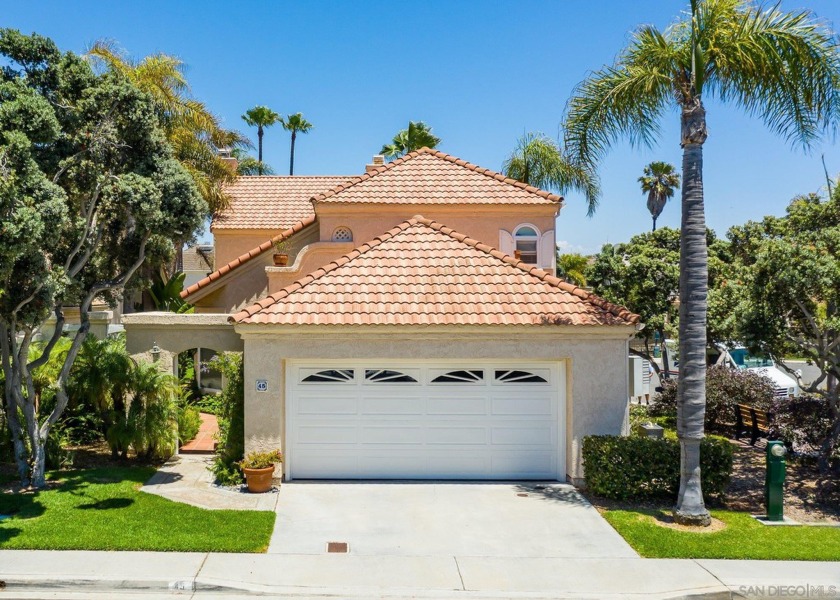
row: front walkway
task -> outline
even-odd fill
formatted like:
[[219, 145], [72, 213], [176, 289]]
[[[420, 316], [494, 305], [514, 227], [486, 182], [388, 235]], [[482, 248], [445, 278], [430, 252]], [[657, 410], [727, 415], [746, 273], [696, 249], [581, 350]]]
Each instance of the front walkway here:
[[251, 494], [213, 486], [213, 477], [208, 468], [213, 459], [212, 455], [191, 454], [174, 456], [162, 467], [140, 489], [145, 492], [157, 495], [175, 501], [207, 509], [259, 510], [270, 511], [275, 510], [279, 494], [270, 492], [263, 494]]
[[180, 454], [211, 454], [215, 451], [217, 442], [216, 440], [219, 429], [217, 417], [214, 415], [206, 413], [200, 413], [201, 423], [198, 433], [194, 439], [182, 445], [180, 449]]
[[268, 552], [280, 554], [325, 554], [328, 542], [346, 542], [350, 554], [372, 556], [437, 556], [529, 558], [635, 558], [639, 556], [600, 515], [595, 508], [570, 485], [556, 483], [444, 482], [327, 482], [284, 482], [277, 509], [278, 516]]

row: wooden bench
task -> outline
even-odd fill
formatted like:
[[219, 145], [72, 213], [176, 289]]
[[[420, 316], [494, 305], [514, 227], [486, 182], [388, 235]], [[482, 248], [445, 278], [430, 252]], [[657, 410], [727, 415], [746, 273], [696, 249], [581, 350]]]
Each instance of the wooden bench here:
[[741, 435], [750, 434], [750, 444], [755, 446], [755, 442], [761, 437], [761, 434], [768, 435], [773, 417], [771, 413], [746, 405], [738, 404], [736, 407], [736, 426], [735, 439], [740, 441]]

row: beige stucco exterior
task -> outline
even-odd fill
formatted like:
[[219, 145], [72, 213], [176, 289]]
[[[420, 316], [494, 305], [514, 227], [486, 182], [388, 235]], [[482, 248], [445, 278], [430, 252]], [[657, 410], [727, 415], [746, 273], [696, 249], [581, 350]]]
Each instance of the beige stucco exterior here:
[[[626, 434], [628, 427], [627, 354], [628, 341], [635, 331], [632, 327], [573, 328], [569, 327], [447, 327], [435, 328], [403, 327], [295, 327], [239, 325], [235, 329], [243, 336], [245, 352], [245, 423], [246, 451], [279, 447], [285, 454], [286, 366], [288, 361], [301, 359], [336, 360], [390, 359], [437, 360], [455, 359], [542, 360], [561, 361], [566, 367], [566, 470], [570, 480], [579, 482], [583, 476], [580, 453], [583, 436], [594, 434]], [[256, 392], [257, 379], [268, 382], [267, 392]]]
[[231, 230], [219, 229], [213, 229], [215, 252], [215, 265], [220, 267], [232, 261], [280, 233], [280, 230], [272, 229], [235, 229]]
[[[219, 280], [191, 295], [187, 300], [195, 306], [198, 313], [226, 313], [235, 312], [266, 296], [269, 292], [266, 269], [273, 267], [273, 250], [269, 249], [245, 263], [239, 266]], [[311, 244], [317, 242], [319, 234], [318, 226], [315, 224], [304, 229], [290, 239], [288, 250], [290, 265], [294, 266], [300, 254]], [[298, 279], [319, 265], [315, 265], [308, 271], [297, 270], [297, 276], [289, 282]], [[266, 241], [266, 237], [254, 245], [250, 249]]]

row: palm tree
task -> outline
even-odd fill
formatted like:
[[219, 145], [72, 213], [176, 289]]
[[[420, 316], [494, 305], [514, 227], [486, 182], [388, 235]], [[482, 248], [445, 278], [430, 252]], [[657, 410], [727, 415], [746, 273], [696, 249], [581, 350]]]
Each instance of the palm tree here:
[[564, 279], [568, 282], [581, 287], [585, 287], [587, 283], [585, 272], [589, 264], [589, 258], [577, 253], [558, 254], [556, 263], [558, 276]]
[[258, 139], [258, 161], [260, 165], [258, 168], [258, 174], [262, 176], [263, 172], [262, 166], [263, 160], [263, 138], [265, 129], [277, 123], [282, 121], [280, 115], [271, 109], [265, 106], [256, 106], [245, 113], [242, 117], [245, 122], [250, 126], [257, 127]]
[[671, 164], [659, 161], [655, 161], [644, 167], [644, 175], [638, 179], [641, 185], [642, 192], [648, 194], [647, 207], [651, 214], [653, 222], [652, 231], [656, 231], [656, 222], [668, 200], [673, 197], [675, 190], [680, 184], [680, 176]]
[[530, 185], [563, 193], [573, 189], [585, 194], [590, 209], [596, 205], [600, 190], [597, 175], [581, 163], [575, 164], [562, 150], [556, 142], [544, 134], [532, 132], [526, 134], [518, 140], [517, 146], [510, 156], [503, 163], [502, 170], [509, 177]]
[[125, 77], [136, 86], [152, 96], [162, 116], [165, 134], [173, 150], [175, 157], [190, 174], [207, 205], [209, 214], [216, 214], [230, 205], [230, 199], [224, 188], [235, 180], [236, 175], [218, 153], [219, 148], [246, 148], [251, 146], [250, 142], [238, 132], [223, 128], [219, 119], [203, 104], [190, 96], [188, 83], [184, 74], [184, 64], [178, 58], [161, 53], [148, 56], [138, 61], [128, 57], [111, 41], [98, 41], [89, 49], [87, 56], [91, 61]]
[[391, 143], [384, 145], [380, 151], [385, 157], [391, 160], [425, 147], [434, 148], [442, 141], [432, 133], [431, 128], [421, 121], [415, 122], [409, 121], [408, 128], [400, 131], [395, 135]]
[[614, 63], [593, 73], [578, 85], [567, 105], [565, 125], [567, 148], [580, 160], [595, 166], [618, 138], [628, 138], [632, 143], [651, 146], [657, 136], [661, 119], [675, 104], [681, 116], [681, 146], [683, 150], [679, 330], [680, 371], [678, 381], [677, 426], [681, 449], [681, 477], [674, 517], [678, 523], [708, 525], [711, 521], [702, 496], [699, 455], [705, 413], [706, 325], [708, 276], [703, 184], [703, 145], [708, 135], [704, 100], [707, 96], [739, 105], [749, 114], [759, 115], [770, 128], [790, 141], [807, 147], [827, 129], [836, 126], [840, 102], [840, 61], [836, 36], [808, 11], [781, 12], [777, 5], [764, 9], [747, 0], [691, 0], [690, 11], [663, 32], [652, 26], [641, 27]]
[[284, 129], [291, 132], [290, 168], [289, 173], [290, 176], [294, 174], [294, 161], [296, 136], [298, 132], [305, 134], [312, 130], [313, 125], [305, 119], [301, 113], [296, 113], [288, 116], [280, 121]]
[[269, 175], [274, 175], [274, 170], [270, 165], [260, 162], [243, 149], [237, 147], [231, 151], [231, 156], [237, 159], [237, 175], [256, 175], [260, 174]]

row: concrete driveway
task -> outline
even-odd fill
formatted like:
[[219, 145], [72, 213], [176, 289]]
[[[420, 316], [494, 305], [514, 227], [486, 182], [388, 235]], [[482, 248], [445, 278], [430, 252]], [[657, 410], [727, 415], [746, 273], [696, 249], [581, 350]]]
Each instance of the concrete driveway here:
[[283, 484], [277, 508], [278, 517], [268, 552], [278, 554], [325, 554], [328, 542], [347, 542], [350, 554], [374, 556], [451, 556], [573, 558], [622, 558], [639, 556], [572, 486], [555, 483], [374, 482], [294, 482]]

